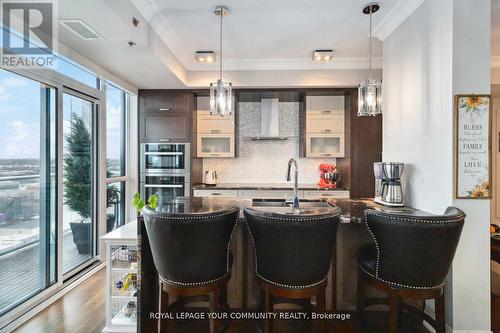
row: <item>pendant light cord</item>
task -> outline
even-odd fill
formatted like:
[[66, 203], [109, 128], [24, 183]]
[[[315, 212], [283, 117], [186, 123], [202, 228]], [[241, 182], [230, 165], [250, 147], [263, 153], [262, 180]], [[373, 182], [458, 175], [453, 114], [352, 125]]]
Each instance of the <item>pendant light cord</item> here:
[[220, 51], [219, 72], [219, 78], [222, 82], [222, 25], [224, 10], [223, 8], [220, 8], [220, 47]]
[[370, 30], [369, 39], [370, 37], [369, 44], [369, 79], [371, 82], [372, 76], [372, 8], [370, 5], [369, 9], [370, 13], [369, 12], [370, 22]]

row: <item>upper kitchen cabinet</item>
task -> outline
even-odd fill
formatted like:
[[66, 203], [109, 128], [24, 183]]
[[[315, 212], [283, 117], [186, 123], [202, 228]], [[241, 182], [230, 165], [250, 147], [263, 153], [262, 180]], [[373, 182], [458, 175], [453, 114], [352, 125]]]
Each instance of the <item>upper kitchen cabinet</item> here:
[[306, 148], [305, 153], [306, 157], [345, 157], [345, 106], [344, 95], [338, 96], [306, 96], [305, 129]]
[[192, 99], [192, 94], [188, 92], [150, 91], [141, 91], [139, 97], [140, 134], [141, 142], [157, 143], [162, 142], [176, 142], [187, 143], [191, 142], [191, 119]]
[[184, 92], [175, 92], [153, 91], [144, 91], [141, 95], [140, 103], [142, 103], [140, 112], [154, 112], [189, 113], [191, 109], [191, 94]]
[[197, 99], [197, 123], [196, 127], [197, 131], [197, 157], [235, 157], [235, 114], [234, 107], [232, 114], [227, 116], [213, 115], [210, 114], [209, 101], [209, 97], [199, 96]]

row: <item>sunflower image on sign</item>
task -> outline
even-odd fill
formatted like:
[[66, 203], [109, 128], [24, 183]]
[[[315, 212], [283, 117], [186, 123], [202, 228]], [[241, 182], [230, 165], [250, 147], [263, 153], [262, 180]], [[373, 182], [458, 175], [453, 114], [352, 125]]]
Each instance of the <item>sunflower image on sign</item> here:
[[487, 198], [489, 195], [489, 183], [490, 182], [486, 181], [479, 185], [476, 185], [473, 189], [468, 191], [469, 194], [471, 198]]
[[466, 113], [473, 112], [478, 112], [481, 108], [483, 106], [489, 103], [489, 98], [481, 96], [466, 96], [468, 97], [464, 97], [460, 98], [461, 104], [460, 103], [460, 108], [465, 109]]
[[491, 198], [490, 141], [491, 143], [490, 130], [490, 95], [457, 95], [456, 100], [455, 123], [455, 142], [456, 150], [455, 169], [456, 175], [455, 194], [455, 198], [484, 199]]

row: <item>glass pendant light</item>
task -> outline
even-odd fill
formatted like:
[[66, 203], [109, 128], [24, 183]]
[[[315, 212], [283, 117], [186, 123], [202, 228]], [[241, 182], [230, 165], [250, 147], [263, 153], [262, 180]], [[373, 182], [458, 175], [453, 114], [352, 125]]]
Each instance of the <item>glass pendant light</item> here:
[[223, 82], [222, 77], [222, 30], [223, 16], [229, 15], [229, 9], [223, 6], [218, 6], [214, 11], [215, 16], [220, 16], [220, 34], [219, 75], [219, 79], [214, 83], [210, 83], [210, 114], [217, 114], [223, 116], [230, 115], [232, 112], [232, 86], [230, 82]]
[[368, 79], [359, 84], [358, 89], [358, 116], [375, 116], [382, 113], [382, 80], [372, 80], [372, 14], [378, 11], [380, 7], [377, 3], [370, 3], [363, 10], [363, 14], [369, 15], [370, 19], [370, 32], [369, 39], [370, 37], [369, 58], [369, 74]]

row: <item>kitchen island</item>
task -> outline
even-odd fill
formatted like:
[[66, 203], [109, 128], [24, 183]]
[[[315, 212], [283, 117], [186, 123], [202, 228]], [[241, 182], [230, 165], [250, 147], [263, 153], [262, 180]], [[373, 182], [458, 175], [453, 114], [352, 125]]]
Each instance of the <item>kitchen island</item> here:
[[[371, 237], [363, 223], [365, 209], [373, 209], [381, 211], [412, 213], [423, 213], [410, 208], [388, 208], [375, 203], [370, 199], [322, 199], [331, 205], [340, 207], [342, 211], [341, 216], [341, 222], [338, 229], [336, 249], [329, 274], [326, 301], [327, 310], [331, 312], [355, 310], [356, 298], [357, 265], [356, 254], [359, 247], [372, 241]], [[256, 309], [258, 304], [258, 288], [253, 277], [254, 262], [252, 246], [245, 223], [243, 212], [244, 207], [276, 212], [290, 210], [290, 207], [278, 208], [266, 206], [256, 207], [252, 199], [232, 198], [217, 198], [201, 197], [199, 198], [178, 198], [160, 207], [159, 210], [168, 213], [183, 213], [187, 214], [206, 213], [217, 211], [234, 206], [240, 207], [239, 225], [235, 228], [231, 244], [231, 250], [234, 258], [231, 278], [228, 284], [228, 301], [231, 308], [241, 310]], [[157, 321], [150, 318], [150, 314], [158, 311], [158, 275], [152, 258], [144, 222], [140, 221], [138, 228], [141, 266], [140, 289], [138, 304], [138, 332], [150, 332], [156, 330]], [[336, 288], [331, 287], [336, 284]]]

